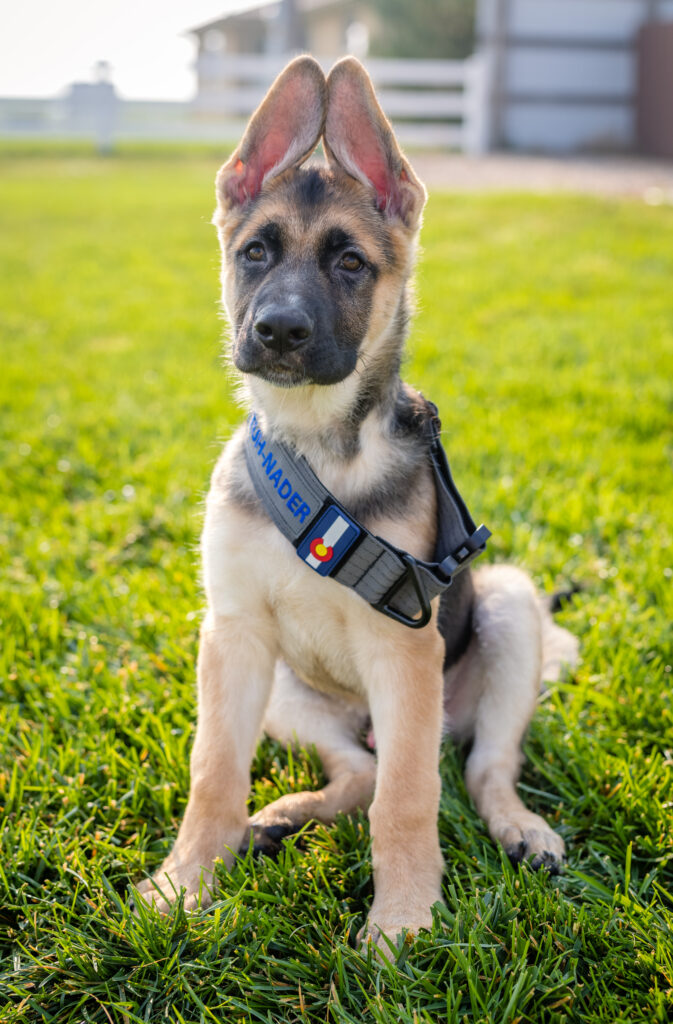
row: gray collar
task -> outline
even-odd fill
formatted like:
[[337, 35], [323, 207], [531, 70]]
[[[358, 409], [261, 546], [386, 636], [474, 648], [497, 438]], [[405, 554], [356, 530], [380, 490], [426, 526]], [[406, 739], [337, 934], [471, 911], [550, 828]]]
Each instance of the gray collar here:
[[422, 561], [370, 533], [323, 485], [304, 458], [283, 442], [265, 438], [254, 411], [248, 418], [245, 445], [246, 462], [257, 495], [269, 517], [295, 548], [298, 556], [315, 571], [351, 588], [378, 611], [411, 628], [423, 628], [431, 619], [430, 600], [448, 589], [454, 577], [484, 550], [490, 531], [483, 525], [476, 527], [453, 481], [446, 456], [440, 441], [440, 425], [435, 406], [428, 402], [432, 415], [428, 420], [429, 452], [437, 494], [438, 526], [435, 562]]

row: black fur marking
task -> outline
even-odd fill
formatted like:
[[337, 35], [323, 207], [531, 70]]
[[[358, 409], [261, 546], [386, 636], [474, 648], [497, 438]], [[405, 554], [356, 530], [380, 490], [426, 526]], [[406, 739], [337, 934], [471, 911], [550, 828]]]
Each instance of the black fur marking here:
[[412, 435], [427, 436], [426, 431], [433, 414], [426, 401], [421, 394], [417, 392], [407, 384], [402, 382], [399, 388], [395, 408], [395, 420], [393, 430], [394, 436], [401, 437]]
[[297, 205], [301, 211], [302, 207], [308, 208], [307, 213], [312, 212], [311, 208], [322, 203], [334, 193], [331, 181], [324, 176], [324, 172], [320, 167], [301, 168], [292, 179], [292, 199]]
[[333, 255], [340, 250], [356, 245], [357, 243], [349, 233], [337, 227], [332, 227], [324, 237], [321, 244], [321, 254]]

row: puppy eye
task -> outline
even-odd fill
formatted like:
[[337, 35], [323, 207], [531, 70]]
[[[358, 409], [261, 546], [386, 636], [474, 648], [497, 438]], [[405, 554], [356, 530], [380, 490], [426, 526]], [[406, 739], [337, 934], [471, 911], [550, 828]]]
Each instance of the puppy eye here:
[[363, 260], [354, 252], [347, 252], [342, 255], [338, 265], [340, 268], [352, 273], [359, 271], [364, 265]]
[[262, 262], [266, 257], [265, 247], [261, 243], [253, 242], [246, 248], [245, 253], [247, 259], [252, 262]]

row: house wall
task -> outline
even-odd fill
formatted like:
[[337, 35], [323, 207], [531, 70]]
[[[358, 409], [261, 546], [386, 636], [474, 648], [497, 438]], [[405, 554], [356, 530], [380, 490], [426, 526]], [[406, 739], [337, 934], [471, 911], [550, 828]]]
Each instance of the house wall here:
[[346, 28], [351, 18], [343, 11], [337, 8], [333, 8], [322, 11], [316, 11], [306, 20], [305, 27], [309, 52], [327, 55], [335, 55], [343, 53]]
[[629, 150], [636, 146], [637, 37], [640, 27], [651, 18], [673, 19], [673, 0], [478, 0], [477, 30], [480, 49], [486, 54], [490, 69], [490, 140], [492, 148], [550, 151], [605, 150]]
[[[279, 5], [269, 5], [261, 13], [255, 12], [249, 15], [234, 15], [210, 24], [205, 28], [196, 31], [199, 47], [195, 68], [197, 76], [196, 107], [204, 111], [212, 111], [222, 106], [221, 99], [237, 82], [232, 57], [256, 54], [279, 56], [278, 40], [273, 34], [279, 32]], [[304, 28], [307, 50], [330, 63], [347, 53], [347, 29], [354, 21], [364, 24], [372, 36], [378, 27], [378, 15], [365, 3], [360, 3], [355, 0], [315, 8], [304, 14]], [[214, 33], [219, 33], [227, 42], [222, 49], [213, 49], [210, 44]]]
[[[378, 16], [369, 5], [353, 0], [345, 0], [323, 7], [317, 7], [302, 14], [303, 26], [306, 37], [306, 50], [325, 56], [340, 56], [346, 52], [346, 32], [349, 25], [356, 21], [366, 25], [371, 35], [378, 28]], [[198, 41], [200, 55], [209, 53], [208, 38], [213, 32], [222, 34], [227, 40], [222, 54], [278, 53], [273, 36], [277, 30], [280, 8], [278, 4], [270, 4], [259, 11], [230, 16], [211, 23], [205, 28], [195, 31]]]
[[338, 57], [346, 53], [346, 32], [349, 24], [356, 21], [366, 25], [370, 33], [370, 37], [375, 33], [378, 21], [376, 13], [362, 4], [346, 4], [342, 6], [315, 10], [306, 18], [306, 26], [310, 51], [318, 55]]
[[212, 23], [206, 28], [193, 32], [198, 41], [198, 55], [221, 52], [212, 44], [219, 37], [223, 45], [223, 51], [233, 53], [264, 53], [266, 48], [267, 23], [265, 19], [240, 16], [234, 18], [223, 19]]

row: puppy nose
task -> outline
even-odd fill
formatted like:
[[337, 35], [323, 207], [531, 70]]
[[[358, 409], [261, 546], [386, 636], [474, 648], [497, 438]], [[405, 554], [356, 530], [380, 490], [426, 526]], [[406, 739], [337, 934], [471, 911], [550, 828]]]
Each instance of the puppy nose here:
[[273, 304], [265, 307], [259, 312], [254, 322], [253, 328], [256, 336], [267, 348], [275, 351], [280, 354], [295, 350], [308, 341], [313, 333], [313, 323], [309, 316], [304, 312], [296, 307]]

